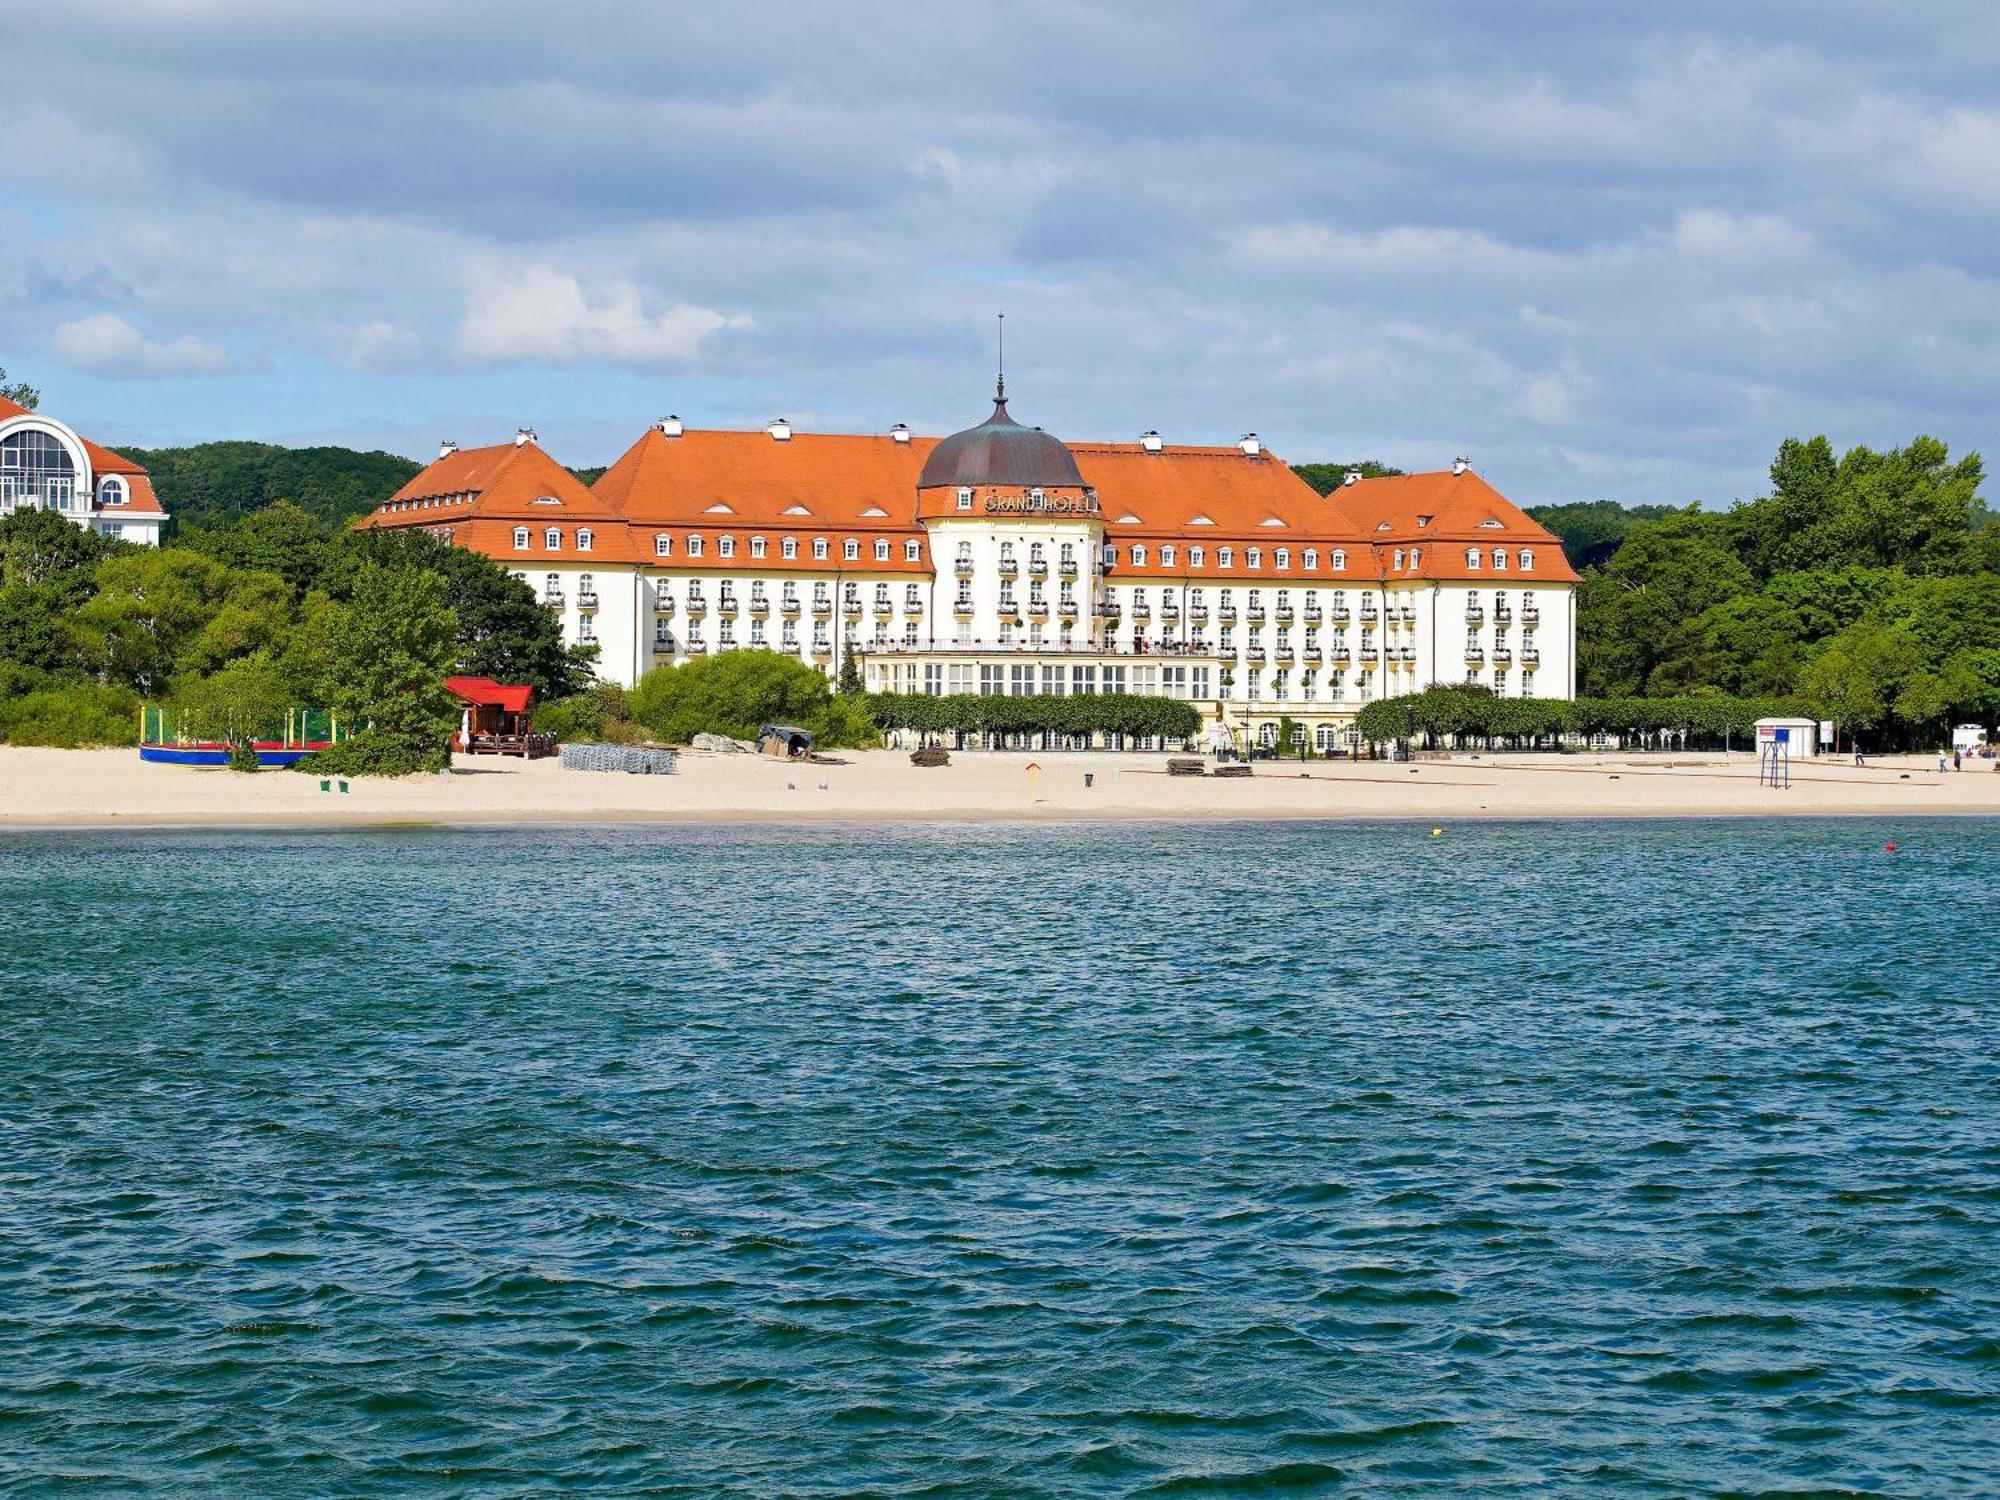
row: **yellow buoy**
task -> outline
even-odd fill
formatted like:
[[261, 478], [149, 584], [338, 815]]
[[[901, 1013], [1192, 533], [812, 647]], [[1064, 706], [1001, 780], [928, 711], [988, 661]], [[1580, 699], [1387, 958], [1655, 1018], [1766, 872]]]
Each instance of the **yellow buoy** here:
[[1434, 827], [1432, 830], [1432, 837], [1441, 837], [1442, 831], [1441, 827]]

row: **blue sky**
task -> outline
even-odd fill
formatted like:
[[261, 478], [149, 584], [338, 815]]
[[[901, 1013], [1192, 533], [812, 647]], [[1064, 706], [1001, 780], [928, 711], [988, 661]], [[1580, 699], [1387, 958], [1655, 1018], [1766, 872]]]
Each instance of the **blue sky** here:
[[1345, 4], [672, 5], [494, 0], [68, 0], [9, 33], [12, 113], [0, 169], [0, 364], [44, 387], [46, 408], [106, 441], [145, 445], [224, 436], [354, 443], [427, 456], [440, 438], [495, 442], [525, 423], [568, 462], [603, 463], [669, 409], [697, 425], [949, 430], [980, 418], [991, 377], [994, 311], [1005, 308], [1015, 414], [1070, 438], [1228, 441], [1253, 428], [1284, 456], [1440, 467], [1459, 451], [1518, 501], [1719, 502], [1758, 492], [1779, 439], [1825, 431], [1842, 445], [1937, 433], [1956, 449], [1989, 447], [2000, 402], [2000, 7], [1969, 4]]

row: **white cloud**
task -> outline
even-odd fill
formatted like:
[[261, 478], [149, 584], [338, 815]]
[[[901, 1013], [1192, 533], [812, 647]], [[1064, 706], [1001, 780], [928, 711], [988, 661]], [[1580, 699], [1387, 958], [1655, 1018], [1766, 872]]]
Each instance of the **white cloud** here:
[[1683, 254], [1712, 259], [1740, 259], [1756, 261], [1797, 257], [1812, 247], [1813, 237], [1777, 215], [1738, 215], [1715, 209], [1686, 210], [1678, 216], [1673, 235], [1674, 247]]
[[116, 314], [100, 313], [57, 326], [51, 340], [55, 354], [77, 368], [110, 378], [141, 378], [227, 375], [235, 366], [227, 349], [189, 334], [168, 342], [153, 341]]
[[512, 273], [486, 269], [475, 273], [455, 342], [462, 357], [476, 362], [612, 363], [639, 367], [690, 362], [700, 353], [703, 342], [718, 331], [753, 327], [748, 315], [729, 315], [704, 307], [677, 303], [649, 314], [639, 287], [625, 280], [606, 283], [593, 298], [578, 278], [543, 264]]
[[415, 333], [384, 320], [372, 320], [351, 328], [338, 330], [330, 340], [334, 356], [341, 365], [354, 371], [388, 373], [406, 369], [418, 358], [422, 344]]

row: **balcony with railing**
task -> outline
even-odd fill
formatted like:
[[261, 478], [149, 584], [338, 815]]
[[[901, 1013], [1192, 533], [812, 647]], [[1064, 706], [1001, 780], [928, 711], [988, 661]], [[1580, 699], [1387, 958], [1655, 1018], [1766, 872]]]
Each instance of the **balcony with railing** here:
[[842, 599], [842, 614], [849, 619], [859, 618], [864, 612], [862, 602], [858, 596]]
[[1265, 647], [1258, 641], [1252, 640], [1246, 643], [1244, 650], [1244, 658], [1247, 662], [1260, 663], [1264, 661], [1266, 656]]
[[1379, 617], [1377, 609], [1373, 604], [1362, 606], [1360, 613], [1361, 620], [1365, 623], [1374, 623]]
[[1465, 660], [1470, 664], [1481, 664], [1485, 659], [1484, 647], [1476, 643], [1469, 643], [1465, 652]]
[[1507, 662], [1512, 660], [1513, 652], [1511, 647], [1504, 641], [1497, 642], [1492, 649], [1492, 656], [1495, 662]]
[[1027, 602], [1026, 613], [1029, 618], [1034, 619], [1046, 620], [1049, 616], [1049, 604], [1045, 598], [1032, 598]]
[[1279, 624], [1292, 624], [1295, 618], [1295, 612], [1292, 606], [1277, 606], [1275, 613], [1276, 619]]
[[1532, 626], [1540, 622], [1540, 611], [1538, 606], [1531, 606], [1522, 607], [1521, 615], [1524, 625]]
[[1304, 611], [1304, 619], [1307, 624], [1317, 624], [1322, 623], [1323, 611], [1320, 606], [1308, 606]]
[[1537, 666], [1540, 662], [1540, 653], [1538, 648], [1533, 646], [1522, 646], [1520, 656], [1521, 663], [1525, 666]]
[[975, 567], [974, 560], [970, 557], [962, 557], [955, 559], [954, 569], [956, 577], [962, 579], [969, 579], [974, 575]]
[[1513, 618], [1513, 610], [1509, 605], [1502, 603], [1496, 605], [1493, 612], [1496, 623], [1503, 624], [1510, 622]]
[[599, 604], [598, 594], [594, 591], [580, 591], [577, 597], [577, 603], [580, 610], [595, 610]]
[[1329, 618], [1333, 623], [1342, 624], [1348, 623], [1351, 618], [1351, 611], [1346, 605], [1333, 606], [1329, 611]]
[[680, 654], [690, 656], [704, 655], [708, 653], [709, 647], [705, 639], [693, 638], [684, 642], [680, 649]]
[[1218, 608], [1217, 617], [1220, 624], [1224, 625], [1233, 626], [1238, 623], [1240, 617], [1237, 608], [1233, 605], [1225, 605]]
[[892, 615], [894, 611], [893, 601], [887, 596], [879, 595], [874, 597], [872, 605], [873, 612], [878, 615]]
[[1465, 621], [1468, 626], [1477, 626], [1483, 623], [1485, 612], [1483, 606], [1469, 605], [1465, 612]]
[[1006, 578], [1016, 578], [1019, 573], [1019, 565], [1017, 559], [1010, 555], [1004, 555], [999, 560], [998, 569], [999, 576]]
[[955, 597], [953, 606], [955, 615], [962, 617], [971, 617], [975, 612], [975, 605], [973, 600], [968, 594]]
[[1062, 619], [1074, 621], [1079, 617], [1079, 603], [1073, 599], [1062, 599], [1058, 605], [1058, 614]]
[[675, 613], [677, 608], [676, 601], [670, 596], [662, 596], [655, 599], [653, 607], [653, 612], [656, 617], [672, 617]]
[[686, 603], [686, 612], [691, 617], [701, 617], [706, 615], [708, 608], [707, 602], [702, 596], [690, 596]]
[[1260, 605], [1254, 605], [1249, 607], [1246, 613], [1247, 622], [1254, 627], [1263, 625], [1266, 621], [1267, 617], [1265, 608]]
[[1059, 563], [1060, 576], [1069, 579], [1074, 579], [1078, 576], [1079, 568], [1078, 563], [1072, 559], [1065, 559]]
[[[1188, 619], [1193, 626], [1204, 626], [1208, 623], [1210, 616], [1209, 608], [1204, 605], [1195, 605], [1188, 608]], [[1221, 622], [1226, 624], [1231, 623], [1226, 615]]]
[[750, 614], [755, 618], [761, 619], [768, 618], [770, 611], [770, 602], [767, 597], [759, 596], [753, 596], [749, 603]]
[[815, 639], [811, 644], [811, 654], [815, 657], [830, 657], [832, 653], [832, 643], [825, 639]]
[[1151, 605], [1143, 600], [1138, 600], [1133, 604], [1131, 612], [1135, 622], [1149, 620], [1151, 615]]
[[904, 604], [904, 610], [907, 615], [914, 616], [922, 616], [925, 607], [923, 597], [920, 595], [914, 598], [906, 598]]
[[1046, 559], [1038, 558], [1031, 558], [1028, 565], [1029, 576], [1039, 578], [1047, 577], [1049, 569]]
[[1275, 661], [1282, 664], [1290, 664], [1297, 660], [1295, 648], [1290, 643], [1280, 643], [1273, 648], [1273, 656]]
[[1177, 623], [1180, 617], [1181, 611], [1179, 603], [1168, 601], [1162, 604], [1160, 613], [1163, 623]]

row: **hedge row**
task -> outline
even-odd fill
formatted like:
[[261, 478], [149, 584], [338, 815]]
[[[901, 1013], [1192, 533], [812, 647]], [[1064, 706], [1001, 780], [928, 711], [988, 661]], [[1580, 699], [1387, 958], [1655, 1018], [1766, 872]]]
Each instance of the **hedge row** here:
[[1162, 697], [1118, 694], [1046, 695], [970, 695], [872, 694], [868, 703], [876, 723], [886, 730], [908, 729], [925, 733], [1047, 733], [1069, 735], [1101, 733], [1188, 739], [1198, 733], [1202, 718], [1189, 702]]
[[1673, 732], [1700, 741], [1750, 737], [1757, 719], [1787, 713], [1787, 705], [1780, 700], [1722, 697], [1577, 699], [1503, 698], [1486, 691], [1441, 686], [1416, 694], [1378, 700], [1363, 707], [1355, 721], [1364, 740], [1379, 744], [1409, 738], [1539, 739], [1553, 736]]

